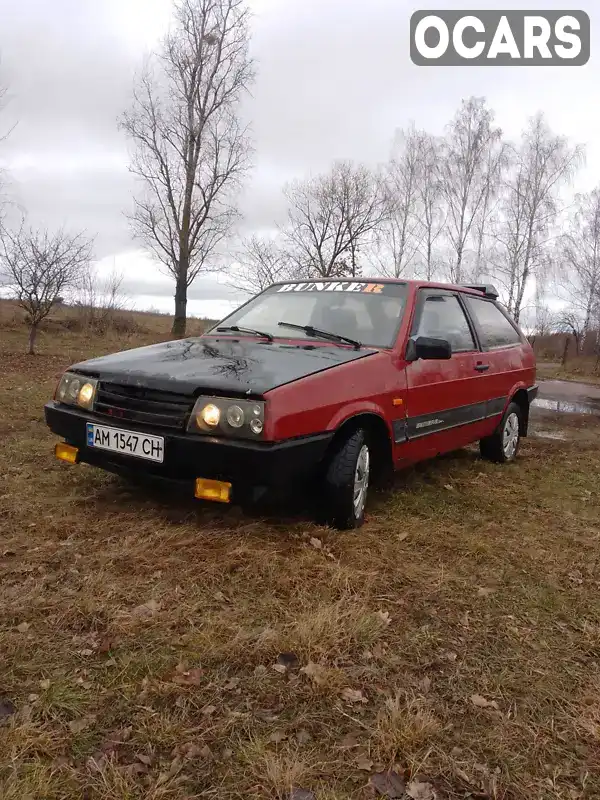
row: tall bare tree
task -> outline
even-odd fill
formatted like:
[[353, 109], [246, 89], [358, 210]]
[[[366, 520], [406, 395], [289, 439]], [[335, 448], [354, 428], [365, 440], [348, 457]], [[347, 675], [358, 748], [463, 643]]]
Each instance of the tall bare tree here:
[[284, 248], [282, 242], [277, 239], [252, 235], [243, 241], [240, 251], [237, 256], [238, 266], [232, 273], [230, 277], [230, 282], [232, 286], [248, 294], [255, 294], [261, 292], [269, 286], [279, 281], [301, 277], [296, 274], [297, 267]]
[[475, 223], [481, 216], [486, 200], [490, 195], [497, 180], [502, 161], [502, 130], [493, 126], [494, 114], [486, 105], [484, 98], [472, 97], [463, 101], [456, 115], [447, 127], [446, 136], [442, 139], [439, 165], [441, 185], [447, 211], [447, 232], [453, 251], [453, 258], [449, 266], [449, 276], [452, 281], [459, 283], [466, 277], [465, 252], [474, 232]]
[[[566, 231], [558, 241], [558, 271], [557, 280], [565, 295], [568, 305], [569, 320], [579, 318], [581, 335], [575, 338], [583, 346], [593, 323], [600, 309], [600, 186], [589, 193], [577, 195]], [[574, 333], [575, 328], [570, 323], [570, 329]]]
[[359, 274], [361, 249], [365, 247], [385, 216], [386, 207], [381, 186], [372, 172], [365, 167], [347, 162], [336, 162], [329, 173], [303, 181], [297, 181], [287, 186], [285, 192], [289, 205], [288, 224], [284, 230], [288, 248], [299, 270], [309, 277], [333, 277], [354, 276]]
[[0, 233], [0, 253], [3, 282], [28, 316], [29, 330], [28, 353], [34, 355], [36, 338], [40, 324], [48, 315], [54, 306], [68, 291], [76, 288], [84, 278], [92, 256], [92, 243], [83, 233], [72, 235], [61, 229], [53, 233], [43, 229], [39, 230], [22, 225], [15, 233], [3, 228]]
[[495, 235], [500, 261], [496, 268], [497, 275], [505, 284], [509, 310], [518, 322], [520, 316], [526, 289], [533, 276], [544, 281], [550, 262], [549, 247], [553, 225], [559, 210], [559, 192], [562, 185], [570, 180], [583, 159], [583, 150], [580, 146], [572, 147], [564, 137], [553, 134], [545, 120], [543, 114], [539, 113], [531, 119], [518, 146], [510, 146], [508, 171], [503, 181], [501, 211], [501, 218]]
[[421, 132], [418, 143], [419, 179], [417, 191], [422, 217], [419, 251], [424, 262], [423, 277], [429, 280], [433, 279], [438, 269], [438, 260], [436, 256], [436, 244], [445, 231], [446, 219], [446, 212], [443, 206], [443, 198], [439, 164], [441, 156], [439, 140], [425, 132]]
[[375, 240], [378, 264], [383, 275], [398, 278], [403, 275], [411, 264], [418, 250], [422, 228], [419, 191], [421, 184], [421, 135], [413, 126], [406, 131], [401, 131], [397, 134], [394, 144], [394, 151], [390, 160], [384, 167], [382, 183], [386, 213], [375, 231]]
[[142, 181], [144, 189], [137, 199], [132, 220], [134, 230], [161, 261], [175, 281], [175, 313], [173, 336], [184, 337], [186, 328], [187, 290], [199, 273], [209, 268], [211, 257], [230, 232], [237, 215], [234, 205], [235, 191], [249, 165], [249, 141], [237, 117], [238, 104], [253, 80], [253, 67], [248, 52], [249, 37], [248, 12], [243, 0], [175, 0], [174, 26], [159, 51], [152, 56], [135, 90], [132, 107], [122, 118], [121, 125], [136, 146], [131, 169]]

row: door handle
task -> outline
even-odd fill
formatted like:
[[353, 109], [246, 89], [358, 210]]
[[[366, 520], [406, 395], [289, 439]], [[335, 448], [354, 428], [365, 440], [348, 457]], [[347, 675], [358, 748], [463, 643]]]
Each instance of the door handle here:
[[475, 367], [474, 369], [479, 372], [485, 372], [485, 371], [489, 370], [490, 366], [491, 365], [487, 364], [478, 363]]

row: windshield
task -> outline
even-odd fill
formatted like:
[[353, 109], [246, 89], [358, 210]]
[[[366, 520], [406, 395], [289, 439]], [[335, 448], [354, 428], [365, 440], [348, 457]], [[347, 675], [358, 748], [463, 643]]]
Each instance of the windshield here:
[[291, 283], [272, 286], [221, 322], [210, 331], [216, 333], [216, 329], [231, 325], [264, 332], [280, 338], [319, 340], [319, 335], [311, 336], [307, 331], [293, 330], [278, 326], [280, 322], [312, 327], [355, 340], [365, 345], [386, 348], [393, 346], [404, 310], [407, 290], [406, 284], [392, 283], [377, 283], [373, 281], [324, 281], [306, 283]]

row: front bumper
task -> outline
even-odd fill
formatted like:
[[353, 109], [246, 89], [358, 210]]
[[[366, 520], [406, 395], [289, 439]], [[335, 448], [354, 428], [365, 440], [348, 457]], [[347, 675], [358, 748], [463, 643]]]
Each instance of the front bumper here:
[[[79, 449], [79, 460], [112, 472], [159, 478], [180, 483], [192, 483], [198, 477], [230, 482], [233, 487], [233, 500], [242, 488], [262, 487], [267, 488], [284, 488], [309, 477], [322, 461], [333, 434], [327, 433], [276, 443], [258, 443], [171, 432], [134, 424], [119, 425], [109, 420], [52, 401], [45, 405], [45, 419], [51, 431]], [[88, 447], [86, 429], [87, 421], [165, 437], [164, 460], [162, 464]]]

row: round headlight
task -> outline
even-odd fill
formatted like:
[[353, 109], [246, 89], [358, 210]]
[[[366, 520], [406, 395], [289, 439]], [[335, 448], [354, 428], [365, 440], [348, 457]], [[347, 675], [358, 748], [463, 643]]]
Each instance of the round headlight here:
[[228, 408], [226, 415], [227, 421], [231, 427], [236, 428], [240, 428], [244, 423], [245, 418], [243, 410], [239, 405], [233, 405]]
[[252, 414], [257, 417], [260, 417], [262, 411], [261, 406], [257, 405], [252, 406]]
[[250, 429], [254, 434], [259, 435], [263, 430], [263, 422], [259, 419], [252, 419], [250, 423]]
[[73, 402], [77, 402], [77, 400], [81, 386], [81, 381], [75, 377], [68, 385], [66, 393], [66, 397]]
[[78, 396], [78, 403], [81, 405], [88, 406], [91, 402], [93, 398], [94, 394], [94, 386], [90, 383], [85, 383], [79, 391]]
[[215, 427], [219, 425], [221, 414], [220, 410], [215, 404], [207, 404], [199, 414], [199, 422], [211, 427]]

